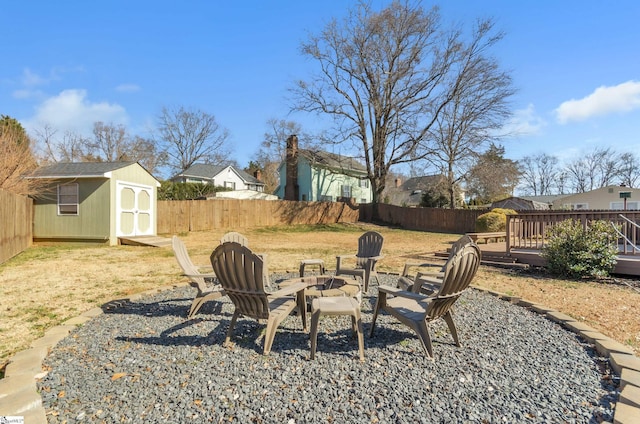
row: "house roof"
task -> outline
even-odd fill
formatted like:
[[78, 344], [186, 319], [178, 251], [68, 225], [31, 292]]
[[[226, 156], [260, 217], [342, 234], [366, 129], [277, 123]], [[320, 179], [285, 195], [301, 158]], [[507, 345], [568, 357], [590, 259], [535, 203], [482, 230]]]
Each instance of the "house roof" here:
[[109, 178], [108, 173], [137, 163], [134, 161], [128, 161], [126, 162], [63, 162], [37, 168], [31, 175], [30, 178], [93, 178], [100, 177]]
[[367, 171], [366, 167], [355, 158], [318, 150], [300, 149], [299, 154], [308, 160], [313, 165], [340, 170], [343, 173], [347, 173], [350, 171], [354, 171], [359, 174], [366, 173]]
[[260, 184], [264, 185], [265, 184], [246, 172], [231, 165], [218, 165], [196, 163], [175, 176], [194, 177], [212, 180], [225, 169], [229, 167], [232, 169], [246, 182], [254, 184]]

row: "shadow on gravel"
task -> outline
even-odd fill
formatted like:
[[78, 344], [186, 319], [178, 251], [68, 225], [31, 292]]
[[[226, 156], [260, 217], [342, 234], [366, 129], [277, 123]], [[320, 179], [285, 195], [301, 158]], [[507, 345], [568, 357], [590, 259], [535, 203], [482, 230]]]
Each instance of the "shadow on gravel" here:
[[[187, 318], [188, 313], [192, 299], [181, 298], [146, 303], [142, 302], [135, 302], [128, 299], [114, 300], [102, 305], [101, 308], [105, 314], [138, 315], [150, 317], [154, 317], [173, 316]], [[202, 306], [197, 315], [219, 315], [223, 314], [222, 307], [222, 303], [213, 300], [207, 302]]]

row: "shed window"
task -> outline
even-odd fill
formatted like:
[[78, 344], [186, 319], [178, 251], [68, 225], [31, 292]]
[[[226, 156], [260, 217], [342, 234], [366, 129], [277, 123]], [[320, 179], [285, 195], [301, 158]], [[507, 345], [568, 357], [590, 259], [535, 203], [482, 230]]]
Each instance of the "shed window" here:
[[79, 185], [76, 183], [70, 183], [72, 184], [58, 185], [58, 215], [78, 215], [79, 191]]

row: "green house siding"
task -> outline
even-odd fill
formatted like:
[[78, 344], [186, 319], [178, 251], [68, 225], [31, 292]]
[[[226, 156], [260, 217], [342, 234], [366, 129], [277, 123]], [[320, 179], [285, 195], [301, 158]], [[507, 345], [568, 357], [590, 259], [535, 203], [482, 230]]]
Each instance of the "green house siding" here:
[[[66, 179], [55, 181], [45, 195], [37, 198], [34, 210], [34, 238], [42, 239], [59, 238], [80, 239], [108, 241], [110, 233], [110, 188], [109, 181], [104, 179], [86, 179], [80, 180]], [[66, 183], [78, 183], [79, 202], [77, 215], [58, 215], [57, 185]]]
[[[337, 170], [325, 167], [316, 166], [312, 166], [305, 158], [301, 158], [298, 163], [298, 172], [299, 200], [314, 201], [321, 201], [325, 200], [336, 201], [344, 197], [342, 191], [344, 186], [350, 186], [350, 198], [354, 198], [357, 203], [370, 203], [372, 200], [372, 193], [369, 182], [365, 179], [366, 175], [363, 172], [360, 178], [353, 176], [346, 175]], [[280, 179], [280, 184], [275, 194], [280, 198], [284, 198], [284, 188], [286, 184], [286, 166], [282, 163], [279, 169]]]

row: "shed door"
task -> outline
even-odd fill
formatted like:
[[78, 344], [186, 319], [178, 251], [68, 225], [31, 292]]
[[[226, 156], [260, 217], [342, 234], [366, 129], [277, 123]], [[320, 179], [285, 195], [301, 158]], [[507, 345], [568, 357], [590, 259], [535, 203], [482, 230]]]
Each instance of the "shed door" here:
[[117, 182], [117, 213], [116, 217], [117, 236], [130, 236], [153, 235], [153, 221], [155, 218], [153, 214], [152, 187], [132, 184], [128, 183]]

